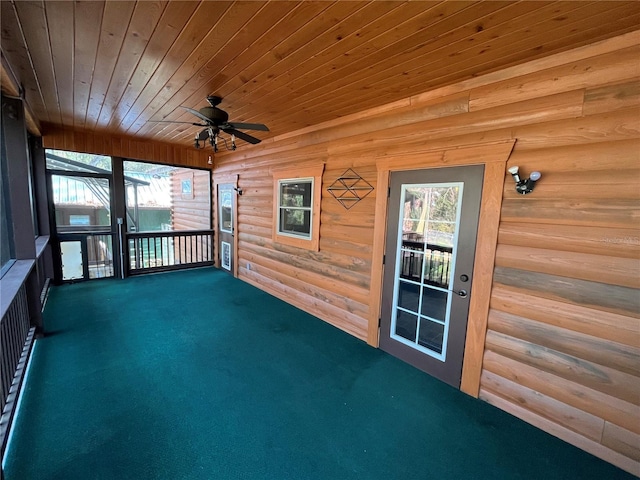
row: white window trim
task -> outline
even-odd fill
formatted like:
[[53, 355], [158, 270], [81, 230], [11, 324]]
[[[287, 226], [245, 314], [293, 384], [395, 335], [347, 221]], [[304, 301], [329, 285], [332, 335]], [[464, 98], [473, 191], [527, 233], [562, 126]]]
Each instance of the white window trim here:
[[[277, 184], [278, 191], [277, 202], [277, 218], [276, 224], [277, 234], [299, 239], [310, 240], [313, 238], [313, 220], [314, 206], [313, 197], [315, 185], [314, 177], [306, 177], [308, 178], [282, 179], [278, 179]], [[281, 188], [283, 185], [295, 183], [305, 183], [310, 181], [311, 185], [311, 204], [309, 207], [281, 206]], [[310, 230], [308, 234], [298, 234], [282, 231], [280, 230], [281, 222], [281, 213], [282, 209], [300, 210], [305, 211], [311, 211], [310, 215], [311, 219], [310, 224]]]
[[[274, 221], [273, 230], [273, 241], [277, 243], [293, 246], [314, 251], [319, 251], [319, 244], [322, 186], [322, 177], [324, 169], [324, 164], [307, 167], [301, 167], [290, 169], [272, 170], [272, 174], [274, 182], [273, 189], [273, 217]], [[311, 219], [310, 232], [309, 237], [279, 231], [280, 227], [280, 185], [289, 182], [310, 181], [312, 186]]]

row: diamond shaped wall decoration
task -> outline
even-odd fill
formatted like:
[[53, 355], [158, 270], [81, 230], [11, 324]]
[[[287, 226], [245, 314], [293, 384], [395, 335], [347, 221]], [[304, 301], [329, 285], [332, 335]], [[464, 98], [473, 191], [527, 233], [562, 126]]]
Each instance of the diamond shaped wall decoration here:
[[349, 209], [358, 202], [367, 196], [375, 188], [359, 175], [351, 169], [348, 169], [332, 184], [328, 188], [328, 192], [347, 209]]

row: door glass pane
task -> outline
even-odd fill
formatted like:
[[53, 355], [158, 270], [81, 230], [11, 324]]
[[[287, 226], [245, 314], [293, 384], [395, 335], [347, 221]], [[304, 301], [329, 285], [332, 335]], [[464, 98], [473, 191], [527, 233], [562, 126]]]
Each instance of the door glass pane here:
[[405, 312], [401, 310], [396, 310], [396, 318], [395, 333], [399, 336], [404, 338], [412, 342], [415, 342], [416, 336], [418, 316]]
[[415, 284], [403, 281], [400, 281], [398, 288], [398, 297], [397, 306], [416, 313], [417, 314], [419, 309], [420, 291], [421, 288], [419, 284]]
[[424, 318], [420, 318], [420, 326], [418, 344], [436, 352], [441, 353], [443, 348], [444, 332], [444, 325], [434, 322]]
[[219, 197], [219, 228], [221, 232], [232, 233], [232, 225], [233, 219], [232, 215], [233, 201], [232, 190], [228, 187], [224, 187], [220, 186]]
[[422, 290], [421, 314], [440, 321], [445, 321], [447, 303], [450, 292], [435, 289], [425, 285]]
[[114, 273], [113, 254], [112, 235], [108, 234], [106, 235], [91, 235], [87, 236], [87, 249], [88, 263], [89, 279], [113, 277]]
[[83, 277], [82, 250], [80, 241], [67, 241], [60, 243], [62, 264], [62, 274], [63, 280], [67, 280], [82, 279]]
[[83, 177], [60, 175], [52, 175], [52, 185], [57, 231], [61, 233], [70, 232], [77, 232], [108, 229], [111, 225], [110, 206], [110, 191], [109, 180], [103, 178]]
[[457, 240], [463, 184], [456, 182], [451, 183], [417, 184], [404, 184], [402, 188], [399, 221], [394, 303], [391, 332], [393, 337], [401, 337], [403, 342], [444, 362], [446, 355], [446, 346], [444, 342], [448, 328], [451, 297], [451, 285]]

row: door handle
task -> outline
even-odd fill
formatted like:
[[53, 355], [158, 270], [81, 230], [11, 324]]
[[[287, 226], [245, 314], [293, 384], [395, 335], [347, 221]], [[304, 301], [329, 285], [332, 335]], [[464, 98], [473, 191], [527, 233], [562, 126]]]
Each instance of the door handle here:
[[452, 292], [456, 294], [462, 298], [466, 298], [468, 296], [468, 292], [465, 290], [463, 289], [458, 291], [454, 290], [451, 290]]

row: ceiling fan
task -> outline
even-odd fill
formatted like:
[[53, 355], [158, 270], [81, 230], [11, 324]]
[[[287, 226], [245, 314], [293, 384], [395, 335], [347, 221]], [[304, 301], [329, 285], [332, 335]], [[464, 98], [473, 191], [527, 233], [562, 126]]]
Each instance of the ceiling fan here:
[[[180, 107], [189, 112], [200, 119], [200, 123], [191, 122], [161, 121], [164, 123], [184, 123], [206, 128], [195, 134], [194, 145], [197, 148], [203, 148], [206, 141], [209, 140], [210, 145], [214, 148], [214, 152], [218, 152], [218, 143], [219, 139], [223, 141], [227, 150], [236, 150], [235, 137], [239, 138], [251, 144], [259, 144], [261, 140], [239, 130], [240, 129], [246, 130], [269, 131], [268, 127], [263, 124], [251, 123], [228, 122], [229, 114], [217, 107], [222, 102], [222, 98], [217, 96], [208, 96], [206, 99], [210, 106], [202, 108], [198, 110], [183, 106]], [[229, 146], [226, 139], [220, 136], [221, 132], [229, 134], [231, 138], [231, 145]], [[199, 142], [203, 142], [202, 147]]]

